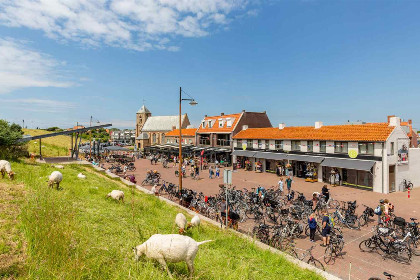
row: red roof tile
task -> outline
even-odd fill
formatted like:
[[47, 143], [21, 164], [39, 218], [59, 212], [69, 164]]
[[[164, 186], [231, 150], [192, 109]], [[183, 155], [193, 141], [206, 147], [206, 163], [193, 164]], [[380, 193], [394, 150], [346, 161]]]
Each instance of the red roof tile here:
[[372, 124], [350, 125], [345, 125], [323, 126], [317, 130], [314, 126], [296, 127], [285, 127], [284, 129], [274, 128], [251, 128], [240, 132], [233, 137], [235, 139], [274, 139], [319, 140], [346, 141], [386, 141], [390, 134], [394, 129], [394, 128], [385, 123], [370, 123]]
[[[232, 114], [220, 116], [205, 117], [204, 122], [205, 120], [205, 127], [201, 124], [197, 131], [197, 133], [207, 133], [228, 132], [232, 132], [236, 126], [242, 114], [243, 113], [240, 113], [236, 114]], [[219, 127], [219, 119], [226, 119], [229, 118], [233, 118], [232, 126], [228, 127], [227, 126], [227, 121], [225, 121], [222, 127]], [[211, 128], [208, 125], [208, 121], [213, 119], [214, 123]]]
[[[197, 131], [197, 128], [189, 128], [187, 129], [182, 129], [182, 136], [191, 136], [191, 137], [195, 136], [195, 132]], [[179, 129], [175, 129], [167, 133], [165, 136], [172, 136], [179, 137]]]

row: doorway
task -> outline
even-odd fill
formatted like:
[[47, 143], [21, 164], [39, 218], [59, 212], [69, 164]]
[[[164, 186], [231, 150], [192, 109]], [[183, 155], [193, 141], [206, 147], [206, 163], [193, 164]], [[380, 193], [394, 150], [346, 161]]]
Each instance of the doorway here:
[[390, 165], [389, 168], [389, 192], [394, 192], [396, 191], [395, 184], [395, 165]]

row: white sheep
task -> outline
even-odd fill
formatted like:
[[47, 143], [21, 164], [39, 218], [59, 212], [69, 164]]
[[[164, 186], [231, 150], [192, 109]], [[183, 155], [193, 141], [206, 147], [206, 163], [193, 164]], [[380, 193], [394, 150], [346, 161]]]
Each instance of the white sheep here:
[[159, 194], [158, 190], [158, 186], [156, 184], [152, 187], [151, 191], [154, 195], [158, 196]]
[[108, 193], [107, 197], [111, 197], [113, 199], [119, 201], [120, 199], [123, 203], [124, 201], [124, 192], [120, 190], [114, 190], [109, 193]]
[[176, 215], [175, 222], [179, 229], [179, 233], [181, 234], [184, 233], [186, 225], [187, 225], [187, 221], [186, 216], [181, 213], [179, 213]]
[[80, 173], [76, 176], [81, 179], [86, 179], [86, 175], [85, 175], [81, 173]]
[[200, 225], [201, 221], [201, 220], [198, 215], [195, 215], [191, 220], [190, 224], [189, 222], [189, 227], [198, 227]]
[[15, 173], [12, 171], [10, 162], [9, 162], [5, 160], [0, 160], [0, 170], [2, 177], [2, 179], [4, 179], [6, 172], [12, 181], [14, 178]]
[[63, 176], [61, 172], [57, 171], [53, 171], [49, 177], [48, 184], [48, 186], [53, 188], [54, 184], [56, 184], [57, 191], [59, 189], [59, 185], [62, 180], [63, 180]]
[[136, 261], [144, 254], [147, 257], [158, 261], [168, 273], [172, 279], [172, 275], [167, 266], [166, 262], [175, 263], [185, 261], [187, 265], [191, 278], [194, 273], [194, 260], [197, 253], [199, 245], [213, 241], [211, 240], [197, 242], [189, 237], [176, 234], [170, 234], [166, 235], [156, 234], [150, 237], [146, 242], [133, 248]]

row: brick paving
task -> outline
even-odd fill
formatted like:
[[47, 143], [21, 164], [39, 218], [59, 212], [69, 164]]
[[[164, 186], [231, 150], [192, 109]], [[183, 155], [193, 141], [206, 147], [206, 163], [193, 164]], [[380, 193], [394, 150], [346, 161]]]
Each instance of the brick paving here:
[[[413, 256], [412, 261], [410, 265], [401, 264], [389, 259], [385, 259], [376, 253], [361, 253], [358, 246], [361, 241], [370, 237], [372, 228], [376, 223], [376, 215], [371, 222], [360, 230], [351, 230], [343, 227], [343, 233], [345, 241], [345, 245], [342, 258], [337, 258], [334, 265], [326, 265], [323, 260], [324, 248], [320, 247], [321, 237], [317, 237], [316, 247], [313, 252], [315, 258], [319, 258], [324, 264], [327, 271], [343, 279], [358, 279], [363, 280], [373, 276], [385, 278], [381, 274], [385, 271], [398, 276], [394, 279], [414, 279], [420, 271], [420, 257]], [[329, 187], [331, 195], [334, 199], [346, 201], [357, 200], [358, 207], [356, 211], [359, 215], [364, 210], [363, 203], [375, 209], [380, 198], [390, 200], [395, 206], [395, 214], [408, 220], [412, 216], [420, 219], [420, 187], [411, 191], [411, 198], [407, 199], [407, 193], [394, 193], [386, 195], [348, 187], [339, 186], [337, 187]], [[233, 173], [233, 185], [240, 189], [245, 188], [250, 189], [260, 185], [266, 187], [277, 186], [278, 178], [275, 174], [265, 173], [257, 173], [249, 171], [239, 170]], [[202, 170], [198, 181], [188, 177], [183, 179], [183, 187], [202, 192], [206, 195], [213, 195], [219, 193], [219, 184], [223, 184], [223, 167], [221, 173], [221, 179], [209, 179], [207, 170]], [[170, 163], [168, 168], [163, 168], [161, 164], [151, 165], [150, 161], [142, 159], [135, 161], [136, 171], [127, 174], [133, 173], [139, 183], [144, 179], [146, 171], [151, 169], [158, 170], [161, 174], [163, 180], [178, 184], [178, 178], [174, 174], [176, 169]], [[320, 192], [324, 183], [310, 183], [298, 178], [294, 178], [292, 189], [303, 193], [308, 199], [314, 191]], [[304, 250], [309, 248], [313, 245], [305, 235], [297, 239], [297, 248]], [[247, 233], [252, 229], [253, 223], [247, 222], [239, 227]], [[152, 186], [144, 186], [150, 189]]]

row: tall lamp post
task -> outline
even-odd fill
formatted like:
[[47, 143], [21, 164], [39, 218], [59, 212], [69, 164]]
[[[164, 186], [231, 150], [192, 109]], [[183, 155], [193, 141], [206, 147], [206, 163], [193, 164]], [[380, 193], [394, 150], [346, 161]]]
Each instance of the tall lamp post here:
[[181, 107], [182, 101], [190, 101], [189, 104], [193, 106], [198, 104], [195, 100], [195, 99], [190, 96], [190, 98], [182, 98], [182, 89], [180, 86], [179, 91], [179, 191], [181, 194], [182, 188], [182, 175], [183, 177], [182, 170], [182, 132], [181, 127], [182, 123], [181, 118], [182, 112]]

